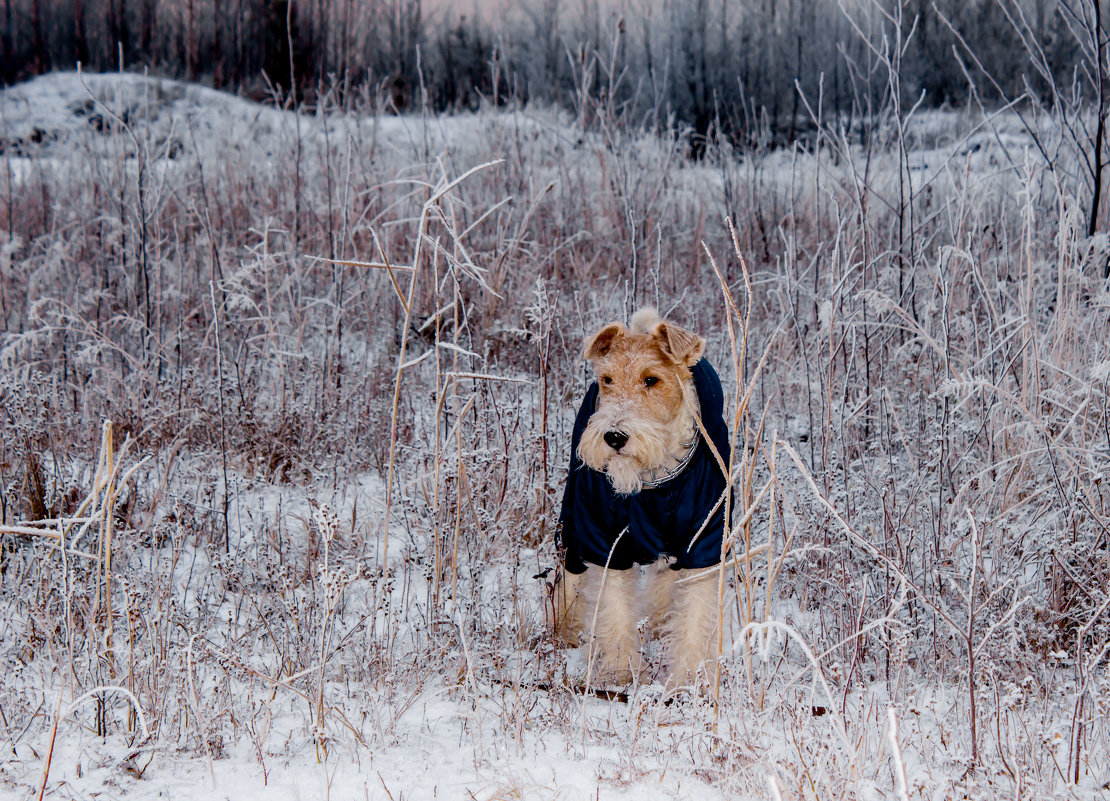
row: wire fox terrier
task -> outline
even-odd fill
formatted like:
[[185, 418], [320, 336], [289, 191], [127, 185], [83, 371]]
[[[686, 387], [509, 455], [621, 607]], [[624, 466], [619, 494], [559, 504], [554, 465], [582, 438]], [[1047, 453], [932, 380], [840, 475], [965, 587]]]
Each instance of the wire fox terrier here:
[[662, 636], [669, 665], [668, 688], [694, 684], [706, 678], [717, 652], [718, 610], [718, 572], [705, 569], [720, 564], [725, 525], [722, 499], [726, 483], [722, 463], [727, 464], [730, 442], [723, 416], [723, 392], [717, 374], [703, 357], [705, 339], [662, 319], [654, 309], [644, 308], [633, 316], [630, 327], [611, 322], [585, 342], [585, 354], [598, 378], [589, 388], [575, 422], [570, 469], [560, 517], [561, 544], [565, 550], [564, 571], [555, 589], [554, 620], [557, 636], [572, 644], [585, 634], [597, 646], [600, 664], [594, 678], [600, 682], [629, 683], [646, 673], [641, 653], [640, 621], [646, 621], [644, 636]]

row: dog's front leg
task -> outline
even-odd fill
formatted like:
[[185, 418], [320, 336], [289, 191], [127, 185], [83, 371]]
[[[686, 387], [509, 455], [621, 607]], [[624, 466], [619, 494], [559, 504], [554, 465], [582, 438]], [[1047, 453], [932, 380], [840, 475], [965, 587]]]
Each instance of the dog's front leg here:
[[667, 624], [667, 647], [670, 670], [667, 685], [668, 689], [699, 684], [699, 668], [703, 684], [710, 676], [717, 651], [718, 614], [717, 573], [712, 571], [679, 570], [675, 581], [673, 613]]
[[675, 582], [678, 572], [671, 569], [671, 559], [660, 559], [648, 567], [648, 580], [646, 597], [647, 603], [647, 619], [646, 638], [651, 639], [663, 639], [667, 634], [669, 621], [673, 615]]
[[577, 645], [584, 628], [583, 623], [584, 609], [587, 605], [583, 591], [588, 573], [574, 574], [564, 568], [561, 572], [561, 576], [553, 589], [554, 596], [553, 600], [554, 630], [557, 639], [566, 644]]
[[642, 672], [642, 664], [636, 614], [636, 599], [637, 569], [610, 570], [603, 573], [596, 607], [593, 611], [595, 621], [593, 646], [601, 660], [596, 674], [598, 681], [622, 684], [630, 683]]

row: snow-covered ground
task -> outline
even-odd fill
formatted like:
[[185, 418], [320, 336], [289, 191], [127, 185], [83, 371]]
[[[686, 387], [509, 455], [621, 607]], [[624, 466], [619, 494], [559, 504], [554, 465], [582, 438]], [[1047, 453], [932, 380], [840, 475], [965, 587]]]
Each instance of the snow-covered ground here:
[[[296, 113], [179, 82], [135, 75], [52, 74], [0, 91], [0, 380], [4, 546], [0, 574], [0, 796], [94, 798], [924, 798], [1090, 798], [1110, 796], [1106, 473], [1110, 468], [1105, 364], [1110, 364], [1105, 238], [1083, 236], [1082, 191], [1065, 156], [1049, 170], [1017, 117], [929, 111], [906, 123], [905, 187], [889, 131], [870, 152], [829, 132], [819, 151], [721, 152], [690, 163], [682, 136], [641, 132], [604, 107], [582, 115], [533, 108], [405, 117], [324, 108]], [[729, 390], [752, 391], [738, 418], [739, 507], [762, 498], [735, 542], [754, 556], [729, 567], [719, 704], [705, 694], [665, 698], [656, 643], [647, 647], [652, 676], [619, 695], [580, 692], [586, 655], [553, 644], [543, 618], [556, 558], [552, 534], [576, 403], [586, 385], [580, 337], [646, 301], [704, 333]], [[744, 362], [732, 350], [721, 286], [736, 296]], [[114, 423], [113, 452], [101, 447], [101, 419]], [[1062, 148], [1050, 120], [1037, 133]], [[735, 218], [737, 253], [721, 220]]]

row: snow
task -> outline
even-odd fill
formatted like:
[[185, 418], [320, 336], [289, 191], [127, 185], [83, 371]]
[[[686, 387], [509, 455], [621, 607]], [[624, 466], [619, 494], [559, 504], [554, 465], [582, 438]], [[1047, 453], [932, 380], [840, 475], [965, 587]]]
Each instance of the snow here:
[[[967, 661], [948, 667], [951, 684], [922, 684], [911, 652], [878, 670], [876, 660], [854, 662], [842, 647], [814, 653], [824, 617], [795, 598], [777, 606], [746, 642], [734, 619], [726, 630], [721, 707], [698, 695], [667, 699], [656, 675], [618, 701], [570, 690], [587, 663], [582, 649], [555, 651], [545, 639], [543, 569], [555, 563], [552, 542], [522, 543], [510, 538], [463, 544], [456, 597], [434, 582], [430, 543], [449, 541], [412, 499], [429, 495], [429, 473], [415, 470], [397, 481], [384, 556], [385, 477], [376, 473], [269, 471], [241, 460], [224, 466], [210, 454], [174, 454], [139, 471], [135, 491], [158, 502], [136, 513], [140, 532], [120, 535], [127, 613], [114, 625], [115, 664], [103, 652], [79, 654], [77, 668], [43, 648], [35, 628], [61, 624], [6, 591], [0, 634], [7, 671], [0, 710], [21, 708], [20, 717], [2, 721], [0, 797], [56, 797], [216, 799], [435, 798], [619, 799], [898, 798], [897, 765], [904, 762], [909, 798], [1006, 797], [1031, 784], [1044, 797], [1107, 797], [1106, 677], [1096, 671], [1087, 697], [1101, 716], [1086, 748], [1087, 768], [1078, 785], [1064, 781], [1076, 690], [1070, 671], [1077, 652], [1061, 650], [1023, 676], [999, 678], [979, 726], [989, 730], [996, 756], [970, 771]], [[564, 173], [567, 160], [585, 175], [668, 197], [665, 213], [699, 227], [703, 198], [740, 185], [794, 199], [814, 196], [820, 175], [851, 179], [822, 156], [795, 150], [775, 151], [725, 165], [680, 164], [677, 143], [643, 134], [624, 143], [635, 172], [610, 163], [596, 133], [579, 131], [565, 113], [531, 108], [430, 117], [294, 113], [182, 82], [143, 76], [59, 72], [0, 91], [0, 137], [9, 188], [98, 167], [97, 154], [116, 154], [134, 175], [141, 168], [166, 181], [202, 162], [209, 177], [236, 168], [285, 170], [290, 140], [322, 153], [333, 136], [345, 139], [356, 156], [395, 163], [395, 181], [418, 185], [489, 162], [491, 145], [517, 148], [531, 168], [513, 202], [527, 204], [550, 189], [561, 198], [553, 214], [579, 213], [573, 193], [595, 185]], [[1031, 139], [1012, 116], [985, 123], [955, 112], [931, 112], [921, 116], [907, 160], [913, 185], [948, 190], [971, 175], [1019, 183], [1027, 178]], [[151, 739], [133, 738], [132, 701], [115, 693], [102, 711], [107, 734], [97, 735], [97, 704], [72, 671], [114, 687], [125, 679], [103, 665], [151, 662], [173, 656], [131, 693], [161, 725]], [[251, 294], [268, 265], [261, 256], [228, 274], [229, 310], [246, 318], [268, 319]], [[801, 576], [798, 583], [840, 581], [873, 607], [883, 578], [854, 574], [846, 562], [844, 576]], [[781, 422], [790, 444], [802, 451], [824, 424], [791, 406]], [[929, 398], [959, 404], [985, 385], [972, 374], [940, 380]], [[221, 517], [221, 498], [229, 497], [227, 552], [202, 539], [187, 522]], [[129, 645], [121, 622], [141, 618], [173, 629], [160, 644]], [[784, 574], [838, 546], [835, 530], [821, 547], [812, 543], [783, 557]], [[981, 558], [967, 549], [945, 554], [956, 589]], [[832, 339], [846, 323], [831, 299], [816, 310], [822, 335]], [[71, 568], [45, 547], [34, 555], [51, 566], [44, 578], [69, 588]], [[90, 484], [93, 470], [49, 452], [51, 472], [71, 470], [70, 483]], [[438, 466], [446, 476], [499, 453], [474, 448]], [[276, 332], [271, 371], [305, 357]], [[892, 151], [875, 156], [880, 185], [894, 186], [900, 171]], [[103, 362], [105, 344], [89, 341], [71, 357], [90, 370]], [[359, 365], [383, 342], [346, 340], [344, 355]], [[434, 346], [420, 343], [407, 353], [412, 369], [430, 371]], [[984, 580], [1004, 580], [1011, 568], [992, 554], [980, 561]], [[414, 411], [417, 436], [431, 427], [433, 389]], [[322, 505], [334, 512], [340, 533], [330, 541], [314, 517]], [[25, 341], [0, 349], [0, 367], [16, 371]], [[1105, 385], [1110, 359], [1091, 362], [1082, 378]], [[0, 269], [9, 269], [22, 242], [0, 241]], [[936, 634], [959, 659], [968, 658], [957, 631]], [[812, 519], [790, 503], [780, 514], [793, 529]], [[904, 475], [918, 469], [906, 452], [888, 457]], [[962, 544], [973, 527], [961, 512], [951, 525]], [[1106, 257], [1105, 236], [1089, 242], [1090, 259]], [[771, 592], [762, 574], [753, 590], [758, 606]], [[480, 364], [478, 352], [451, 345], [466, 364]], [[1035, 565], [1020, 568], [1023, 584], [1041, 580]], [[899, 753], [892, 752], [888, 712], [893, 709]], [[550, 425], [566, 428], [568, 401]], [[527, 339], [525, 328], [502, 328], [513, 339]], [[858, 453], [846, 469], [867, 472]], [[911, 638], [899, 622], [888, 636]]]
[[[468, 731], [481, 727], [480, 714], [459, 720], [457, 705], [432, 698], [419, 698], [393, 723], [389, 745], [333, 746], [326, 755], [301, 733], [279, 740], [279, 753], [261, 752], [250, 743], [230, 744], [210, 759], [129, 751], [123, 744], [68, 731], [62, 721], [51, 765], [54, 791], [101, 797], [154, 798], [240, 799], [261, 793], [274, 801], [337, 798], [494, 798], [513, 793], [530, 798], [726, 798], [725, 794], [701, 782], [691, 786], [686, 776], [660, 768], [639, 777], [636, 785], [622, 789], [622, 774], [630, 767], [617, 748], [580, 750], [532, 731], [481, 750], [471, 745]], [[629, 723], [600, 713], [594, 721], [595, 726], [621, 726]], [[11, 759], [5, 765], [10, 770], [24, 767]], [[27, 765], [28, 773], [40, 766], [36, 759]], [[35, 744], [47, 752], [48, 741]]]

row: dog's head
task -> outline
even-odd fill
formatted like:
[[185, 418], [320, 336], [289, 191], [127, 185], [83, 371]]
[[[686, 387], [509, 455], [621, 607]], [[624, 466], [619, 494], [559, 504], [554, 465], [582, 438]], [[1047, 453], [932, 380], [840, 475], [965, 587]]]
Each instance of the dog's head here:
[[598, 403], [579, 442], [578, 455], [592, 469], [605, 473], [618, 493], [628, 494], [640, 491], [644, 482], [657, 470], [669, 468], [680, 462], [695, 435], [696, 396], [690, 370], [704, 354], [705, 339], [662, 319], [654, 309], [644, 308], [633, 316], [630, 329], [614, 321], [585, 341], [585, 357], [593, 364], [599, 387]]

